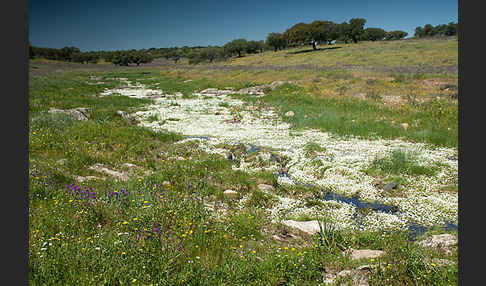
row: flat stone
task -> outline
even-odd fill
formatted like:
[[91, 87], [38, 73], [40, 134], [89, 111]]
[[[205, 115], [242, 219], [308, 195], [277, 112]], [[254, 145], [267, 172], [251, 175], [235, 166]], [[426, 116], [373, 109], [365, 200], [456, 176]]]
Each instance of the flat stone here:
[[222, 193], [226, 196], [230, 198], [236, 198], [238, 196], [238, 192], [237, 192], [233, 190], [227, 189], [229, 190], [226, 190]]
[[73, 109], [65, 110], [58, 109], [51, 107], [48, 112], [50, 114], [64, 114], [69, 116], [77, 120], [85, 121], [89, 119], [88, 115], [87, 114], [88, 109], [86, 108], [77, 108]]
[[285, 116], [288, 117], [293, 117], [295, 115], [293, 111], [289, 111], [285, 113]]
[[356, 250], [353, 249], [349, 251], [345, 254], [349, 254], [352, 260], [367, 259], [376, 258], [381, 256], [385, 253], [383, 251], [379, 250], [372, 250], [368, 249]]
[[285, 220], [281, 222], [286, 226], [291, 227], [297, 229], [307, 234], [312, 235], [320, 231], [320, 229], [319, 224], [317, 220], [307, 221], [306, 221]]
[[137, 166], [137, 165], [129, 163], [125, 163], [121, 166], [128, 168], [133, 169], [131, 168], [136, 168]]
[[267, 184], [259, 184], [258, 187], [259, 190], [266, 192], [271, 192], [275, 190], [276, 189], [272, 186]]
[[90, 169], [99, 172], [104, 173], [117, 178], [123, 181], [124, 181], [128, 180], [128, 176], [126, 174], [116, 171], [110, 169], [101, 164], [96, 164], [88, 168]]
[[393, 189], [394, 189], [399, 185], [395, 182], [392, 182], [388, 184], [383, 187], [383, 190], [386, 191]]
[[429, 238], [418, 242], [421, 246], [431, 248], [446, 248], [457, 244], [457, 240], [456, 236], [449, 234], [441, 234], [439, 235], [433, 235]]

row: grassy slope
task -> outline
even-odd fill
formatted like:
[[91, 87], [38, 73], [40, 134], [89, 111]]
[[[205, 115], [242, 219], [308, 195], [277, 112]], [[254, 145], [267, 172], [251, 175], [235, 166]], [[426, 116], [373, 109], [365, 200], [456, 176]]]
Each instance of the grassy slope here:
[[[281, 233], [282, 229], [270, 223], [257, 204], [238, 212], [233, 202], [221, 196], [224, 189], [231, 188], [243, 193], [254, 191], [258, 183], [276, 184], [271, 174], [252, 175], [232, 171], [230, 162], [224, 158], [202, 153], [190, 144], [173, 145], [181, 137], [168, 133], [155, 133], [128, 123], [116, 115], [117, 110], [129, 111], [150, 102], [114, 96], [99, 98], [92, 95], [117, 85], [115, 81], [105, 80], [103, 85], [87, 85], [89, 75], [112, 77], [114, 73], [66, 73], [53, 76], [31, 78], [29, 113], [31, 119], [29, 146], [30, 175], [29, 238], [29, 274], [32, 285], [58, 284], [69, 285], [119, 285], [132, 284], [188, 285], [241, 285], [319, 285], [323, 268], [336, 271], [357, 265], [341, 255], [338, 244], [327, 244], [317, 238], [289, 240], [283, 243], [271, 239], [272, 235]], [[383, 249], [388, 254], [374, 262], [366, 261], [362, 263], [385, 265], [386, 271], [372, 270], [371, 278], [372, 285], [411, 285], [445, 285], [457, 283], [457, 265], [438, 267], [424, 261], [423, 257], [441, 257], [457, 261], [457, 250], [450, 255], [427, 251], [409, 243], [399, 234], [329, 232], [326, 236], [347, 247]], [[289, 108], [296, 110], [296, 117], [290, 120], [298, 127], [316, 127], [347, 130], [350, 118], [364, 121], [357, 126], [384, 115], [393, 119], [397, 111], [388, 111], [376, 103], [334, 98], [323, 98], [312, 94], [308, 87], [299, 88], [286, 85], [262, 99], [286, 112]], [[118, 76], [147, 82], [159, 82], [161, 90], [190, 92], [208, 87], [232, 86], [238, 88], [262, 81], [251, 72], [240, 72], [241, 77], [215, 72], [194, 71], [186, 74], [152, 71], [145, 75], [138, 70], [130, 73], [117, 72]], [[87, 168], [94, 163], [102, 163], [119, 171], [127, 161], [154, 173], [147, 175], [140, 171], [126, 183], [110, 179], [89, 181], [79, 185], [93, 188], [98, 198], [79, 199], [67, 192], [66, 184], [76, 183], [68, 174], [101, 176]], [[91, 107], [90, 120], [85, 123], [45, 114], [50, 107], [62, 108]], [[201, 199], [228, 203], [229, 212], [222, 221], [212, 218], [201, 203]], [[323, 107], [336, 119], [326, 122], [318, 119]], [[455, 118], [435, 122], [450, 128]], [[414, 111], [400, 111], [398, 116], [413, 116]], [[181, 156], [191, 160], [174, 161], [173, 156]], [[266, 76], [277, 77], [283, 74], [268, 72]], [[189, 84], [182, 81], [192, 76], [195, 80]], [[163, 181], [169, 181], [172, 185], [162, 187]], [[366, 113], [358, 111], [366, 105]], [[304, 110], [311, 118], [303, 117]], [[423, 118], [434, 118], [432, 113]], [[399, 129], [395, 131], [406, 137]]]

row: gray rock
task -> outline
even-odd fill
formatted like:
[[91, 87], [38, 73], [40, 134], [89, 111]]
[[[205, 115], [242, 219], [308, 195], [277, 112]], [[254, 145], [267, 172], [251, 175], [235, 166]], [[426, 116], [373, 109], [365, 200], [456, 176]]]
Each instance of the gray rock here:
[[388, 184], [383, 187], [383, 191], [388, 191], [392, 189], [397, 189], [395, 188], [399, 185], [395, 182], [392, 182]]
[[456, 91], [458, 89], [457, 85], [449, 84], [445, 84], [440, 86], [440, 90], [447, 90]]
[[225, 190], [223, 193], [226, 197], [233, 198], [239, 197], [238, 196], [238, 192], [237, 192], [233, 190], [227, 189], [229, 190]]
[[451, 246], [453, 246], [457, 244], [457, 237], [451, 234], [441, 234], [439, 235], [433, 235], [429, 238], [418, 242], [418, 244], [424, 247], [430, 248], [434, 248], [445, 249]]
[[88, 113], [87, 113], [89, 109], [87, 108], [77, 108], [73, 109], [65, 110], [58, 109], [51, 107], [48, 112], [50, 114], [64, 114], [77, 120], [85, 121], [89, 119]]
[[312, 235], [313, 235], [321, 230], [320, 229], [319, 224], [317, 220], [307, 221], [306, 221], [285, 220], [281, 222], [286, 226], [297, 229], [307, 234]]
[[293, 111], [289, 111], [285, 113], [285, 116], [288, 117], [293, 117], [295, 115]]
[[272, 186], [267, 184], [259, 184], [258, 187], [261, 191], [267, 192], [271, 192], [275, 190], [276, 189]]
[[380, 250], [375, 250], [365, 249], [359, 250], [351, 249], [347, 251], [346, 250], [345, 255], [347, 255], [349, 254], [351, 259], [353, 260], [366, 259], [370, 259], [379, 257], [383, 255], [385, 253], [384, 252]]
[[104, 173], [117, 178], [123, 181], [124, 181], [128, 180], [128, 176], [124, 173], [113, 170], [110, 169], [101, 164], [99, 164], [97, 163], [90, 167], [89, 168], [89, 169], [102, 173]]
[[136, 121], [136, 119], [134, 117], [127, 113], [123, 111], [118, 110], [117, 112], [116, 110], [116, 114], [127, 120], [132, 123], [135, 123]]

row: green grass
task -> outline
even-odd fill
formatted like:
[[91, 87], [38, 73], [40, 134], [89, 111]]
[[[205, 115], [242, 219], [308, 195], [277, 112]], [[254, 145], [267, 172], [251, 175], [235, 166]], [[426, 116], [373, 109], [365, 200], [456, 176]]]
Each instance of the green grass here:
[[405, 174], [411, 176], [416, 176], [420, 175], [433, 176], [440, 170], [438, 166], [426, 166], [419, 164], [418, 158], [416, 154], [399, 150], [395, 150], [389, 154], [375, 158], [372, 162], [370, 167], [367, 170], [367, 172], [372, 173], [376, 172], [385, 174], [390, 175], [400, 175]]
[[[290, 84], [285, 84], [280, 86], [266, 96], [257, 99], [264, 103], [276, 107], [284, 120], [292, 124], [293, 128], [300, 129], [313, 128], [343, 136], [349, 135], [364, 138], [377, 138], [389, 139], [404, 138], [409, 141], [429, 143], [434, 145], [452, 147], [457, 147], [458, 141], [458, 132], [457, 125], [458, 115], [457, 106], [445, 100], [441, 100], [424, 103], [417, 106], [405, 105], [398, 108], [391, 108], [375, 102], [363, 100], [351, 97], [321, 97], [309, 96], [303, 88]], [[234, 96], [252, 102], [257, 100], [254, 98], [238, 95]], [[296, 116], [290, 117], [284, 116], [285, 112], [293, 110]], [[399, 124], [406, 121], [411, 127], [406, 130]]]
[[[135, 125], [118, 116], [115, 111], [134, 112], [153, 101], [119, 96], [96, 97], [104, 88], [113, 88], [120, 84], [109, 77], [122, 77], [149, 85], [159, 83], [158, 87], [166, 93], [182, 92], [186, 98], [193, 92], [210, 87], [223, 88], [229, 86], [238, 89], [262, 82], [251, 73], [241, 72], [240, 77], [213, 77], [213, 73], [197, 74], [192, 82], [184, 82], [191, 74], [142, 70], [98, 73], [77, 72], [31, 77], [29, 83], [29, 282], [35, 285], [321, 285], [323, 268], [338, 271], [360, 265], [341, 254], [342, 247], [383, 249], [387, 254], [372, 264], [391, 265], [383, 272], [373, 270], [370, 276], [371, 285], [443, 285], [457, 282], [457, 250], [450, 255], [428, 252], [408, 242], [403, 234], [371, 232], [339, 233], [329, 230], [313, 238], [300, 238], [283, 242], [272, 239], [280, 227], [272, 223], [264, 209], [274, 202], [273, 197], [257, 190], [260, 183], [275, 185], [275, 176], [270, 172], [251, 174], [231, 169], [236, 164], [221, 156], [202, 152], [195, 142], [177, 143], [184, 137], [170, 132], [155, 132]], [[444, 146], [457, 146], [457, 107], [441, 100], [427, 105], [406, 106], [397, 110], [384, 107], [377, 102], [346, 98], [310, 96], [308, 86], [284, 85], [258, 100], [265, 104], [277, 107], [282, 114], [289, 110], [296, 112], [294, 117], [285, 119], [296, 128], [317, 128], [341, 135], [393, 138], [399, 137]], [[413, 157], [397, 154], [375, 160], [375, 172], [391, 173], [432, 174], [433, 168], [421, 168]], [[124, 170], [123, 163], [131, 163], [138, 166], [128, 181], [120, 181], [88, 169], [97, 162], [119, 171]], [[62, 109], [89, 107], [89, 121], [76, 121], [66, 116], [45, 113], [52, 107]], [[249, 196], [249, 204], [243, 209], [222, 195], [227, 188]], [[80, 199], [69, 192], [66, 186], [72, 183], [96, 193], [97, 199]], [[226, 213], [219, 219], [206, 209], [205, 202], [223, 203]], [[424, 262], [424, 258], [451, 258], [453, 266], [434, 267]], [[412, 123], [419, 119], [419, 125], [405, 130], [389, 121]], [[76, 182], [72, 175], [97, 176], [104, 179]], [[308, 156], [325, 151], [311, 142], [307, 146]], [[102, 76], [103, 85], [90, 85], [89, 75]], [[305, 187], [288, 190], [277, 188], [279, 192], [310, 193]], [[337, 72], [333, 81], [355, 80]], [[242, 146], [228, 146], [229, 151], [242, 152]], [[266, 79], [283, 74], [265, 73], [259, 74]], [[258, 99], [240, 96], [251, 102]], [[324, 85], [328, 79], [329, 72], [323, 80]]]

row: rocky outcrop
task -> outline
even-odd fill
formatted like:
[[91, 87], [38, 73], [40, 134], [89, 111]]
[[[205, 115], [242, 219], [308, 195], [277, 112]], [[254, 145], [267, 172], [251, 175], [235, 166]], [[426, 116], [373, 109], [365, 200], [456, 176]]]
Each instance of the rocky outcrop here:
[[87, 108], [83, 108], [83, 107], [66, 110], [58, 109], [51, 107], [48, 112], [50, 114], [63, 114], [68, 116], [76, 120], [78, 120], [85, 121], [89, 119], [89, 114], [88, 116], [89, 109]]

